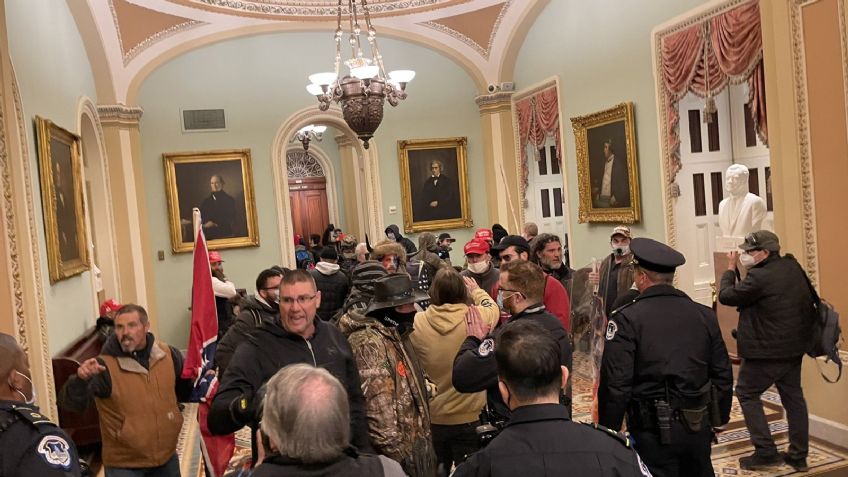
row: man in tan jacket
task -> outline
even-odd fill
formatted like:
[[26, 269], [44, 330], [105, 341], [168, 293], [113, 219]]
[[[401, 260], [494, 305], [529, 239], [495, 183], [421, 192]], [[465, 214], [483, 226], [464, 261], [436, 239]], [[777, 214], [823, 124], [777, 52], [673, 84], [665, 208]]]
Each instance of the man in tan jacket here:
[[160, 341], [156, 342], [149, 330], [150, 326], [146, 309], [129, 303], [118, 310], [115, 317], [115, 333], [108, 338], [99, 356], [83, 362], [77, 372], [62, 388], [59, 405], [70, 410], [83, 410], [94, 400], [98, 410], [103, 444], [102, 457], [107, 477], [139, 477], [150, 475], [165, 477], [180, 477], [180, 472], [176, 449], [183, 420], [177, 402], [187, 398], [191, 390], [191, 381], [179, 379], [184, 359], [178, 350]]

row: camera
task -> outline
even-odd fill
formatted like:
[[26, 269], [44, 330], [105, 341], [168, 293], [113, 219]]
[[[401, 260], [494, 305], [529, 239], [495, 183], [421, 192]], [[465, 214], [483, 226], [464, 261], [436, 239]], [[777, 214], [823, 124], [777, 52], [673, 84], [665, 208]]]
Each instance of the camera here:
[[481, 449], [487, 446], [492, 440], [496, 438], [506, 425], [507, 420], [491, 410], [491, 408], [487, 404], [481, 412], [480, 415], [480, 425], [475, 428], [479, 443]]
[[490, 83], [487, 88], [488, 92], [490, 93], [494, 93], [500, 90], [500, 86], [494, 83]]

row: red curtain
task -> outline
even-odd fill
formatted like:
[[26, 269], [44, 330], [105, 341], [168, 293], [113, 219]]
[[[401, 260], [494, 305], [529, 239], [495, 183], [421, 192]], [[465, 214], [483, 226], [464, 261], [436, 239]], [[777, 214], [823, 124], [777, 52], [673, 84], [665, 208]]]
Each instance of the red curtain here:
[[539, 160], [537, 150], [545, 145], [546, 138], [551, 135], [554, 139], [556, 152], [556, 160], [561, 163], [561, 145], [558, 98], [556, 86], [551, 86], [515, 103], [515, 108], [518, 121], [520, 160], [523, 188], [522, 204], [526, 199], [526, 192], [529, 181], [529, 172], [527, 148], [529, 144], [533, 146], [535, 160]]
[[701, 97], [713, 96], [719, 93], [730, 84], [748, 83], [751, 112], [761, 140], [767, 144], [767, 128], [765, 94], [763, 75], [761, 25], [759, 11], [759, 0], [753, 0], [733, 9], [663, 38], [661, 43], [662, 69], [668, 135], [666, 139], [671, 156], [670, 177], [673, 195], [678, 195], [674, 177], [680, 168], [680, 150], [678, 101], [689, 92]]

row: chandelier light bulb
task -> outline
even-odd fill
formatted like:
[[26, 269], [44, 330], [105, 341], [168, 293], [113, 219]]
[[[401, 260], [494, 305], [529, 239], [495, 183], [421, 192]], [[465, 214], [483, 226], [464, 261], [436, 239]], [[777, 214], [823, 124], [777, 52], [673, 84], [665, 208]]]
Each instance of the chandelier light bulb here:
[[361, 80], [368, 79], [375, 77], [379, 72], [379, 66], [363, 66], [351, 68], [351, 75]]
[[326, 131], [327, 127], [328, 126], [322, 125], [312, 127], [314, 128], [313, 130], [318, 134], [322, 134]]
[[316, 84], [320, 86], [327, 86], [333, 83], [337, 78], [337, 74], [333, 72], [324, 72], [320, 73], [316, 73], [309, 76], [310, 83]]
[[317, 84], [313, 83], [306, 86], [308, 93], [314, 96], [319, 96], [323, 94], [324, 92], [321, 86]]
[[395, 70], [388, 73], [388, 75], [391, 81], [403, 84], [408, 83], [415, 77], [415, 71], [411, 70]]

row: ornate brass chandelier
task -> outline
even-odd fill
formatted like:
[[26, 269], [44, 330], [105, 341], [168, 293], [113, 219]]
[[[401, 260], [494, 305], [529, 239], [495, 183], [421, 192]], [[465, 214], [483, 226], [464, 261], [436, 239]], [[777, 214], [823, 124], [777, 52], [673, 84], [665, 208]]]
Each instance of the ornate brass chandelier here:
[[[334, 72], [315, 73], [309, 76], [310, 83], [307, 87], [307, 91], [318, 98], [320, 111], [326, 111], [333, 101], [340, 104], [345, 121], [363, 142], [363, 146], [367, 149], [371, 138], [383, 119], [383, 110], [386, 99], [393, 107], [407, 97], [406, 86], [415, 76], [415, 72], [411, 70], [395, 70], [386, 74], [376, 38], [376, 31], [372, 26], [366, 0], [339, 0], [335, 35], [336, 51]], [[342, 26], [342, 2], [347, 1], [349, 21], [349, 41], [351, 49], [351, 57], [343, 62], [349, 69], [350, 74], [339, 79], [343, 31]], [[367, 41], [371, 51], [371, 58], [364, 57], [357, 4], [360, 4], [367, 32]]]
[[294, 142], [295, 140], [300, 141], [303, 147], [304, 151], [308, 151], [310, 142], [313, 140], [320, 142], [323, 138], [323, 134], [326, 130], [327, 126], [311, 124], [300, 129], [291, 140], [290, 142]]

